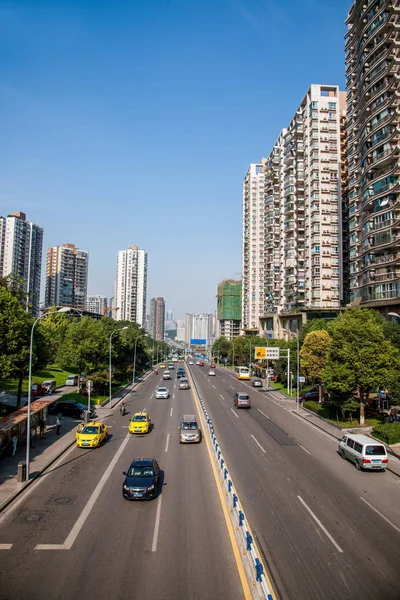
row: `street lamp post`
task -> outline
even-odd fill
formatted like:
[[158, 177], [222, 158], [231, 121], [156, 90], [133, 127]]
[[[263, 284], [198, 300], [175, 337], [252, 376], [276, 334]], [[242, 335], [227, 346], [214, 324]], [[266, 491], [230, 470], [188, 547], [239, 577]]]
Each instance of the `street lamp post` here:
[[[31, 329], [30, 343], [29, 360], [28, 389], [27, 419], [27, 430], [26, 453], [26, 481], [29, 481], [30, 475], [30, 453], [31, 431], [31, 399], [32, 377], [32, 370], [33, 340], [35, 327], [42, 318], [48, 316], [52, 311], [50, 310], [40, 315], [34, 322]], [[73, 309], [69, 307], [63, 307], [54, 312], [60, 313], [64, 313], [68, 312]]]
[[233, 369], [234, 371], [235, 365], [235, 345], [234, 347], [235, 338], [232, 338], [233, 354], [232, 359]]
[[298, 413], [299, 409], [299, 375], [300, 371], [299, 350], [299, 333], [296, 334], [296, 333], [289, 330], [283, 329], [283, 331], [285, 331], [295, 337], [296, 337], [297, 343], [297, 363], [296, 392], [296, 410]]
[[109, 341], [109, 400], [110, 408], [112, 408], [112, 339], [113, 335], [119, 331], [125, 330], [128, 329], [128, 326], [124, 326], [126, 327], [119, 328], [113, 331], [110, 336]]
[[138, 336], [137, 336], [135, 340], [134, 350], [134, 354], [133, 371], [132, 386], [133, 386], [135, 382], [135, 377], [136, 361], [137, 343], [138, 339], [144, 337], [146, 337], [147, 334], [142, 334]]
[[400, 315], [398, 313], [394, 312], [391, 312], [387, 313], [387, 316], [391, 316], [392, 317], [399, 318], [400, 320]]

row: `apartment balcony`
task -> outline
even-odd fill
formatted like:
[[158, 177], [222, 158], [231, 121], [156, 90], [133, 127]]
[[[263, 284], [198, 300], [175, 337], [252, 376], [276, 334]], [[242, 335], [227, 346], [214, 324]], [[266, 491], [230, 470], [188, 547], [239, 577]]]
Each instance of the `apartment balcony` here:
[[362, 290], [360, 295], [364, 302], [384, 300], [394, 299], [398, 299], [400, 296], [400, 284], [398, 283], [393, 286], [392, 290], [384, 291], [369, 292], [366, 290]]
[[[372, 158], [371, 162], [369, 166], [374, 168], [381, 167], [388, 165], [393, 159], [398, 156], [400, 150], [399, 146], [392, 145], [392, 147], [377, 154], [376, 157]], [[392, 136], [395, 133], [393, 132]]]

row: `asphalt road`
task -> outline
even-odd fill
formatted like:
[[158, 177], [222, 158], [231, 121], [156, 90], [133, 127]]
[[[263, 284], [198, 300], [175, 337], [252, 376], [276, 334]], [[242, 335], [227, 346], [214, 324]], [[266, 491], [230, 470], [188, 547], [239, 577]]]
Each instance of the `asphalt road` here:
[[[89, 599], [156, 598], [162, 600], [196, 599], [203, 600], [226, 598], [237, 600], [245, 598], [210, 464], [205, 443], [180, 445], [178, 439], [178, 427], [181, 414], [195, 412], [192, 392], [177, 389], [175, 377], [165, 385], [171, 390], [170, 400], [155, 400], [154, 391], [162, 376], [160, 371], [159, 376], [150, 376], [126, 398], [128, 415], [122, 418], [117, 408], [106, 422], [110, 428], [110, 440], [99, 449], [87, 450], [74, 447], [22, 496], [20, 502], [0, 517], [0, 545], [1, 551], [0, 600]], [[156, 457], [164, 474], [164, 484], [158, 500], [146, 502], [126, 502], [122, 497], [123, 472], [135, 457]], [[127, 428], [130, 415], [143, 408], [149, 412], [154, 424], [153, 430], [146, 436], [130, 436]]]
[[[216, 377], [208, 377], [208, 368], [194, 365], [190, 369], [202, 396], [248, 520], [260, 546], [281, 600], [335, 600], [339, 598], [355, 600], [400, 600], [400, 479], [388, 472], [358, 472], [351, 463], [342, 460], [337, 453], [337, 442], [295, 415], [276, 394], [254, 389], [246, 382], [240, 382], [224, 369], [216, 369]], [[249, 391], [253, 403], [250, 410], [233, 408], [233, 390]]]

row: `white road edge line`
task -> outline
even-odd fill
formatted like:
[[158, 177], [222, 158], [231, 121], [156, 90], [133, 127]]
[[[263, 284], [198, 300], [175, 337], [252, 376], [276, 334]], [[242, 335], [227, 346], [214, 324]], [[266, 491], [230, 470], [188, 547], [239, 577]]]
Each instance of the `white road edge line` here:
[[265, 450], [254, 436], [254, 435], [251, 434], [252, 439], [253, 439], [258, 446], [262, 451], [264, 453], [266, 453], [266, 450]]
[[400, 528], [399, 528], [395, 525], [386, 517], [378, 510], [366, 500], [362, 497], [359, 498], [366, 504], [384, 520], [390, 525], [399, 533], [400, 533]]
[[89, 515], [102, 491], [114, 468], [130, 439], [130, 434], [128, 433], [118, 449], [110, 463], [90, 497], [83, 510], [71, 530], [63, 544], [38, 544], [33, 548], [36, 550], [70, 550], [79, 534]]
[[168, 450], [170, 435], [168, 432], [167, 437], [165, 449], [165, 452], [169, 451]]
[[298, 495], [297, 497], [315, 521], [338, 551], [338, 552], [343, 553], [343, 551], [331, 535], [316, 516], [303, 499]]
[[12, 548], [13, 544], [1, 543], [0, 546], [0, 550], [10, 550]]
[[236, 417], [239, 418], [238, 414], [235, 412], [233, 408], [231, 408], [231, 410]]
[[293, 441], [296, 441], [296, 442], [300, 448], [308, 454], [311, 455], [311, 452], [310, 452], [303, 446], [301, 444], [295, 440]]
[[264, 413], [264, 412], [259, 409], [257, 409], [258, 411], [259, 412], [265, 417], [269, 420], [270, 420], [270, 417]]
[[158, 535], [159, 531], [160, 521], [161, 509], [162, 499], [162, 495], [159, 495], [156, 516], [155, 527], [153, 536], [152, 547], [152, 552], [156, 552], [157, 548]]
[[293, 411], [292, 409], [291, 414], [299, 419], [304, 423], [306, 423], [310, 426], [314, 428], [314, 430], [323, 435], [335, 443], [339, 443], [339, 438], [332, 436], [314, 425], [314, 424], [299, 416], [298, 416], [294, 410]]
[[170, 413], [170, 417], [172, 417], [173, 411], [173, 407], [171, 407]]

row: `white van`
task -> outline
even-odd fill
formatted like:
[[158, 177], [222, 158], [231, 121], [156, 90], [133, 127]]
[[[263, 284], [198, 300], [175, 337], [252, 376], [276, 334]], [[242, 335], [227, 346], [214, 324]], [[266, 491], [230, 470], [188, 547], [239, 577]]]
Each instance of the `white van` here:
[[77, 386], [79, 377], [78, 375], [71, 375], [67, 377], [65, 385], [70, 386]]
[[353, 462], [358, 470], [364, 469], [371, 470], [379, 470], [384, 471], [388, 465], [388, 458], [385, 446], [381, 443], [365, 435], [351, 434], [346, 434], [340, 439], [338, 452], [343, 459], [347, 459]]

